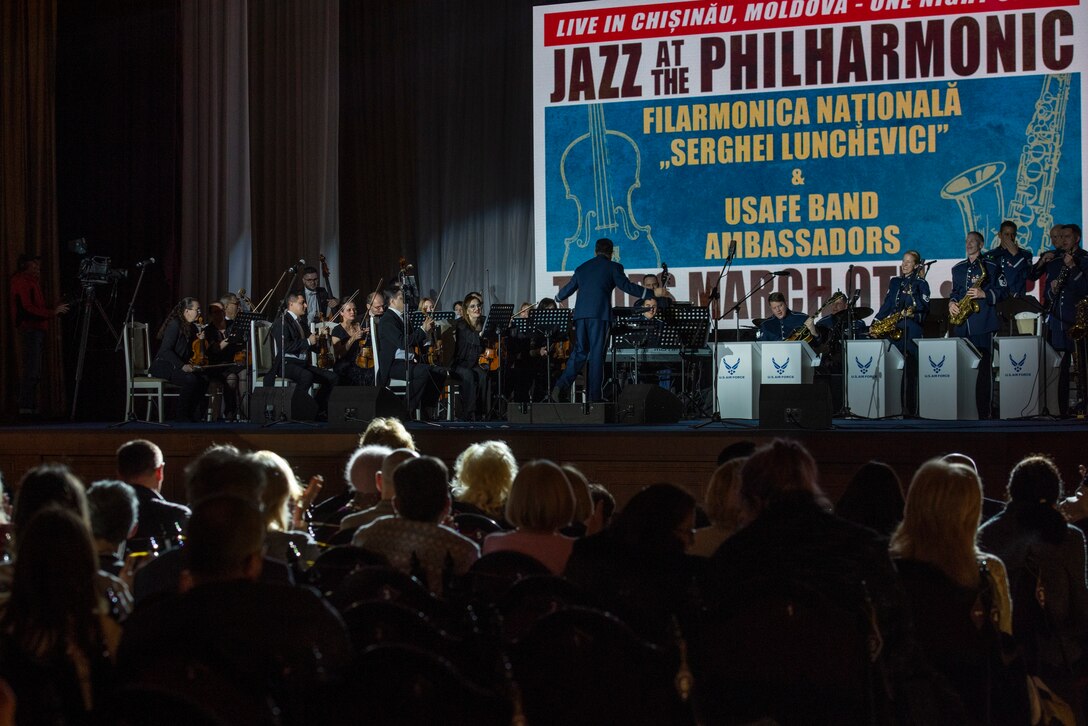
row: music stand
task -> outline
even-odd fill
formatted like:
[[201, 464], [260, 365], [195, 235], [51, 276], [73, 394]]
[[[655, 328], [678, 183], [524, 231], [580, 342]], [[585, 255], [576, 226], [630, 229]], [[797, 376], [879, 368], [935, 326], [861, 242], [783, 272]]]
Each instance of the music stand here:
[[[690, 391], [687, 386], [687, 360], [685, 355], [706, 348], [708, 344], [710, 328], [710, 316], [708, 307], [674, 306], [665, 310], [663, 317], [668, 335], [667, 344], [670, 348], [674, 334], [676, 339], [675, 345], [679, 348], [682, 368], [681, 375], [681, 396], [686, 398], [701, 415], [705, 415], [705, 411], [693, 394], [697, 386], [693, 379]], [[698, 359], [692, 362], [693, 377], [698, 368]]]
[[456, 314], [452, 311], [434, 311], [427, 313], [417, 310], [408, 313], [407, 318], [407, 323], [411, 331], [418, 327], [421, 327], [425, 317], [429, 316], [436, 324], [442, 322], [453, 323]]
[[634, 348], [633, 377], [635, 383], [639, 382], [640, 352], [647, 348], [658, 347], [665, 324], [657, 319], [648, 319], [638, 312], [639, 308], [613, 308], [614, 321], [610, 331], [611, 344], [610, 348], [613, 377], [610, 382], [618, 385], [616, 375], [617, 370], [616, 355], [619, 346]]
[[569, 339], [573, 312], [570, 308], [559, 308], [547, 309], [533, 308], [529, 313], [527, 328], [532, 332], [537, 332], [545, 336], [547, 352], [547, 389], [550, 393], [552, 387], [551, 372], [552, 350], [552, 343]]
[[1008, 323], [1008, 334], [1013, 335], [1019, 334], [1015, 324], [1015, 316], [1020, 313], [1037, 313], [1040, 317], [1040, 326], [1042, 322], [1044, 310], [1043, 306], [1034, 297], [1019, 297], [1017, 298], [1008, 298], [997, 304], [997, 313]]

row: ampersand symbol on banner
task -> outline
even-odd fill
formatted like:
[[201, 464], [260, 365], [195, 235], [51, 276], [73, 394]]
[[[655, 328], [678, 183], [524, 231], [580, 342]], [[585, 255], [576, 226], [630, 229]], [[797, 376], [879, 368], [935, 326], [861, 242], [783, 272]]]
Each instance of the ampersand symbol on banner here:
[[793, 169], [792, 172], [791, 181], [793, 185], [797, 186], [804, 185], [805, 181], [803, 177], [801, 169]]

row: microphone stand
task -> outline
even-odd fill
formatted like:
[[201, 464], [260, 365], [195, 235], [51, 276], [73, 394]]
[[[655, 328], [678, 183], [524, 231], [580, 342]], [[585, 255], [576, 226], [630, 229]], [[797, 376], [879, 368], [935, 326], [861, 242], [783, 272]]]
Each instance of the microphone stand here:
[[[711, 374], [712, 412], [708, 420], [692, 426], [689, 428], [700, 429], [712, 423], [726, 424], [720, 414], [720, 403], [717, 391], [717, 383], [719, 360], [718, 355], [719, 333], [720, 329], [718, 323], [728, 315], [739, 310], [739, 307], [757, 291], [765, 286], [773, 278], [772, 274], [727, 311], [717, 316], [710, 316], [710, 308], [713, 302], [719, 298], [719, 283], [726, 275], [734, 260], [736, 248], [733, 246], [721, 270], [709, 297], [707, 305], [708, 317], [713, 320], [714, 341], [713, 346], [713, 356], [711, 360]], [[737, 324], [737, 339], [739, 342], [739, 314]]]

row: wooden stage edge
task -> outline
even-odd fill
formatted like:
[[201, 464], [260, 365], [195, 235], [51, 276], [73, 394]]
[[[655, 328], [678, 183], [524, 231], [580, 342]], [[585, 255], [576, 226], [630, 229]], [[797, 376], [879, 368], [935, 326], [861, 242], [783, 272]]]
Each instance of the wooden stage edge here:
[[[685, 487], [700, 500], [721, 449], [743, 439], [762, 443], [782, 434], [802, 440], [819, 462], [822, 488], [835, 500], [857, 467], [868, 460], [884, 461], [895, 468], [906, 485], [918, 465], [929, 458], [954, 451], [966, 453], [978, 462], [988, 496], [1002, 498], [1009, 470], [1025, 454], [1043, 451], [1056, 459], [1069, 488], [1076, 485], [1076, 464], [1088, 461], [1088, 425], [1074, 420], [1018, 424], [998, 422], [836, 421], [833, 430], [787, 432], [758, 429], [752, 421], [729, 421], [692, 429], [692, 422], [649, 426], [626, 425], [574, 426], [511, 425], [503, 423], [426, 425], [412, 422], [409, 427], [421, 451], [442, 458], [451, 468], [458, 454], [470, 443], [495, 439], [506, 440], [521, 463], [538, 457], [573, 463], [612, 491], [621, 505], [644, 485], [664, 480]], [[232, 444], [246, 450], [271, 449], [286, 457], [303, 480], [314, 474], [323, 474], [329, 495], [344, 488], [343, 466], [357, 443], [362, 424], [351, 430], [325, 426], [264, 428], [251, 424], [159, 428], [138, 424], [112, 429], [105, 424], [79, 423], [0, 428], [0, 468], [7, 486], [14, 484], [26, 469], [48, 460], [68, 463], [86, 482], [115, 476], [114, 453], [119, 445], [132, 438], [149, 438], [163, 449], [167, 463], [164, 496], [183, 502], [182, 476], [185, 464], [210, 444]]]

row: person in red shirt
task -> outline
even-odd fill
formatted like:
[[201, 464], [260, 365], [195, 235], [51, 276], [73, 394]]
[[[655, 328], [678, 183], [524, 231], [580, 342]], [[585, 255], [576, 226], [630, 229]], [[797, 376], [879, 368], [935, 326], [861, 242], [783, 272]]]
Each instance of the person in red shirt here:
[[18, 260], [18, 271], [11, 277], [9, 293], [10, 309], [21, 346], [21, 365], [18, 403], [20, 415], [32, 415], [38, 413], [37, 387], [41, 377], [42, 357], [46, 332], [51, 318], [67, 312], [70, 306], [62, 302], [50, 308], [45, 302], [40, 283], [40, 255], [22, 254]]

